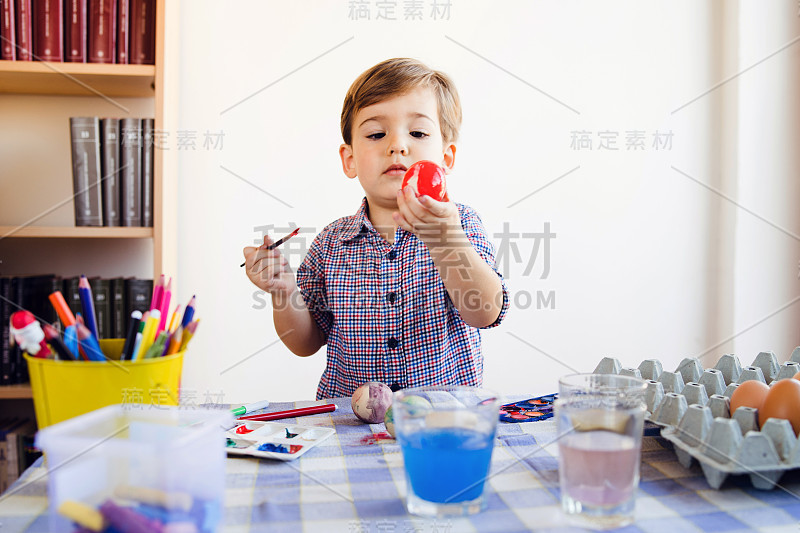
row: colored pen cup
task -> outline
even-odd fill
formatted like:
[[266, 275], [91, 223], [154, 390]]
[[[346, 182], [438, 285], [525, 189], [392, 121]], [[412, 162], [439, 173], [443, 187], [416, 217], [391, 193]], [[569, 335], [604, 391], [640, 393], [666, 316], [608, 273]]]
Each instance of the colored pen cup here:
[[83, 518], [100, 513], [111, 531], [172, 531], [215, 532], [222, 529], [226, 456], [224, 427], [232, 426], [233, 416], [225, 410], [169, 407], [133, 409], [125, 405], [112, 405], [68, 420], [39, 431], [34, 444], [43, 450], [48, 473], [49, 531], [60, 532], [85, 531], [90, 529], [76, 526], [65, 511], [65, 505], [84, 509]]
[[118, 361], [125, 339], [100, 340], [101, 349], [111, 361], [94, 362], [88, 361], [69, 361], [35, 358], [25, 354], [30, 377], [37, 423], [39, 429], [106, 406], [116, 404], [125, 404], [135, 408], [178, 405], [184, 351], [168, 356], [136, 361]]
[[573, 374], [561, 378], [559, 382], [559, 396], [554, 406], [558, 430], [559, 474], [562, 509], [572, 523], [594, 529], [608, 529], [621, 527], [634, 521], [635, 496], [639, 481], [641, 446], [645, 409], [646, 382], [634, 377], [611, 374]]
[[495, 437], [500, 401], [495, 393], [479, 388], [454, 386], [412, 388], [394, 392], [392, 408], [397, 439], [402, 451], [407, 488], [406, 505], [409, 513], [424, 516], [462, 516], [478, 513], [486, 508], [485, 483], [488, 476]]

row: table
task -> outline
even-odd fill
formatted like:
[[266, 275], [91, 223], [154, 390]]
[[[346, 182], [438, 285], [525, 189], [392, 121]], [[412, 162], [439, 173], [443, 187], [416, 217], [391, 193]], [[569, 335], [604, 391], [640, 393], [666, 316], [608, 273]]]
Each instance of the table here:
[[[553, 420], [513, 424], [500, 423], [487, 487], [488, 511], [471, 517], [455, 519], [423, 519], [406, 514], [404, 506], [405, 483], [400, 450], [394, 441], [371, 443], [373, 434], [384, 431], [383, 424], [364, 425], [353, 416], [347, 397], [333, 400], [339, 408], [334, 413], [298, 418], [297, 424], [334, 427], [337, 433], [294, 462], [277, 462], [247, 458], [228, 458], [227, 465], [224, 532], [283, 532], [412, 533], [452, 533], [464, 531], [578, 531], [565, 525], [559, 507], [556, 432]], [[697, 464], [688, 470], [680, 465], [666, 440], [648, 436], [643, 440], [642, 477], [637, 500], [637, 521], [625, 532], [746, 531], [799, 531], [800, 524], [800, 478], [795, 471], [782, 479], [784, 490], [760, 491], [752, 488], [747, 478], [729, 479], [720, 491], [709, 488]], [[0, 500], [0, 533], [18, 531], [47, 532], [46, 470], [40, 462], [29, 468]], [[309, 405], [314, 402], [271, 404], [269, 411]]]

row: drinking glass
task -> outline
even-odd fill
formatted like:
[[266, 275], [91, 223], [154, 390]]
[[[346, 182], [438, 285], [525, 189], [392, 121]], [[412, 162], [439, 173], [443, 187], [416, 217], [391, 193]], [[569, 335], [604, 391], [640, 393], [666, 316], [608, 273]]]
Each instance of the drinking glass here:
[[559, 396], [555, 403], [555, 415], [557, 420], [559, 452], [559, 473], [562, 509], [572, 520], [585, 527], [604, 529], [623, 526], [634, 521], [635, 495], [639, 481], [641, 446], [645, 408], [644, 402], [646, 383], [639, 378], [610, 374], [572, 374], [559, 379]]
[[485, 509], [484, 483], [488, 475], [499, 415], [500, 399], [494, 392], [479, 388], [462, 386], [446, 387], [425, 387], [405, 389], [394, 393], [392, 406], [397, 438], [402, 450], [407, 486], [406, 505], [409, 513], [424, 516], [461, 516], [477, 513]]

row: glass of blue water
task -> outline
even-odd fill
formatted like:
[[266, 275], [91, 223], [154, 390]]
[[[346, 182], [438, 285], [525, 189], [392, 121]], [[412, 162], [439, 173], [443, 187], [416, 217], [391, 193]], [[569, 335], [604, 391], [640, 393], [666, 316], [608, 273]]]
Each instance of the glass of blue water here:
[[500, 399], [496, 393], [485, 389], [463, 386], [443, 386], [405, 389], [394, 393], [392, 408], [397, 439], [402, 451], [407, 485], [406, 505], [409, 513], [422, 516], [440, 517], [470, 515], [484, 510], [486, 506], [484, 487], [489, 471], [499, 413]]

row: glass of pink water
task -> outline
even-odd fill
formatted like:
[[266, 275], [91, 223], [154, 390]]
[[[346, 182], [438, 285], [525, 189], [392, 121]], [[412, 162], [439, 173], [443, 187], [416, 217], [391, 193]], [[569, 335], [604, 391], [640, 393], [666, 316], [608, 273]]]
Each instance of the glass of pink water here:
[[644, 398], [646, 385], [643, 380], [633, 377], [610, 374], [572, 374], [559, 379], [559, 396], [554, 406], [559, 438], [559, 473], [562, 509], [571, 520], [579, 525], [596, 529], [610, 529], [632, 523], [634, 519], [635, 497], [639, 481], [641, 446], [645, 408]]

